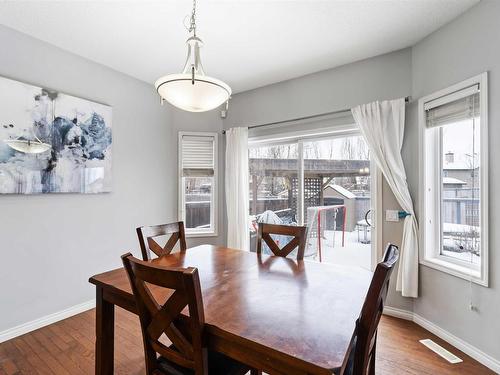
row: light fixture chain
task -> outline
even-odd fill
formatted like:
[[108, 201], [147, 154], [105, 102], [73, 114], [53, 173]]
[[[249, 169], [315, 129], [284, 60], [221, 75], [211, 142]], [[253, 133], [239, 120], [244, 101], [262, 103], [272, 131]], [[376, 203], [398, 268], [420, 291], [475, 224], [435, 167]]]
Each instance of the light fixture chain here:
[[190, 22], [189, 32], [193, 32], [193, 35], [196, 36], [196, 0], [193, 0], [193, 6]]

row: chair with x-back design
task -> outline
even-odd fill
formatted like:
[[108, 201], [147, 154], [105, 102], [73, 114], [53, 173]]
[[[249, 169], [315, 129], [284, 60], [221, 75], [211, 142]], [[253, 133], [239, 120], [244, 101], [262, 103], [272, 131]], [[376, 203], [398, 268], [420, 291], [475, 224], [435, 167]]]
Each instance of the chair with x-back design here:
[[[186, 246], [184, 223], [182, 221], [173, 223], [151, 226], [144, 226], [136, 229], [141, 249], [143, 260], [151, 260], [151, 251], [159, 257], [161, 256], [170, 254], [177, 242], [180, 241], [180, 250], [185, 251], [187, 247]], [[156, 238], [171, 235], [163, 247], [154, 239]]]
[[[205, 322], [201, 288], [197, 268], [168, 268], [155, 265], [150, 262], [138, 260], [129, 253], [122, 256], [122, 260], [128, 275], [139, 314], [145, 352], [146, 370], [147, 375], [202, 375], [213, 374], [242, 375], [249, 371], [248, 367], [219, 353], [207, 350], [206, 343], [203, 336]], [[161, 305], [155, 296], [170, 296]], [[183, 310], [187, 307], [188, 315], [182, 315]], [[165, 343], [164, 334], [172, 344]], [[152, 284], [155, 288], [154, 294], [151, 288]]]
[[392, 244], [388, 244], [382, 262], [378, 264], [372, 277], [372, 280], [359, 317], [356, 322], [355, 332], [349, 355], [346, 359], [347, 362], [342, 375], [375, 375], [376, 348], [377, 338], [377, 328], [382, 315], [388, 291], [390, 277], [395, 265], [399, 258], [399, 250], [397, 246]]
[[[257, 250], [258, 255], [262, 252], [262, 242], [263, 240], [275, 256], [287, 257], [296, 247], [297, 249], [297, 260], [303, 260], [305, 249], [307, 227], [303, 226], [294, 226], [259, 223], [258, 227]], [[280, 235], [294, 237], [283, 247], [281, 248], [270, 235]]]

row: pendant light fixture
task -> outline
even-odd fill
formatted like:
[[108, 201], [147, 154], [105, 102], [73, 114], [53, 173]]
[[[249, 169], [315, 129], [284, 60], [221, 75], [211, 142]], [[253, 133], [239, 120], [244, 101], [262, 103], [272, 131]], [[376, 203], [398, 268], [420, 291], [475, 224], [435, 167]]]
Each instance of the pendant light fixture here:
[[182, 73], [178, 74], [172, 74], [161, 77], [155, 83], [156, 89], [161, 98], [161, 103], [165, 100], [177, 107], [186, 111], [195, 112], [202, 112], [214, 109], [228, 101], [231, 95], [231, 88], [225, 83], [217, 79], [205, 75], [200, 58], [200, 49], [203, 44], [202, 40], [196, 36], [196, 0], [193, 0], [193, 7], [188, 30], [193, 35], [187, 39], [188, 51], [186, 62]]

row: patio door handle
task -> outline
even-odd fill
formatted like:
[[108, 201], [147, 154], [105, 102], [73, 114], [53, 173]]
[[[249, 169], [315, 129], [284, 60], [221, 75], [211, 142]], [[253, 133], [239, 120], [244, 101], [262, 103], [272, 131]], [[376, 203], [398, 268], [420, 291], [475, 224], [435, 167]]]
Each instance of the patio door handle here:
[[371, 211], [372, 213], [372, 209], [369, 209], [365, 214], [365, 215], [364, 219], [366, 223], [368, 226], [373, 228], [372, 224], [368, 221], [368, 217], [370, 213]]

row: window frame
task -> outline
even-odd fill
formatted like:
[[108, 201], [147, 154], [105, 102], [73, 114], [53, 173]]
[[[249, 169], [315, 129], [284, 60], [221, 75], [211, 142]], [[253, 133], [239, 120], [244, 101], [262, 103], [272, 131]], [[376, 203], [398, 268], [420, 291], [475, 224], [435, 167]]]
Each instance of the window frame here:
[[212, 191], [210, 219], [212, 224], [210, 229], [198, 229], [188, 228], [185, 224], [185, 234], [187, 238], [206, 237], [214, 237], [218, 236], [219, 219], [218, 212], [218, 182], [219, 157], [218, 138], [219, 134], [215, 132], [200, 132], [180, 131], [178, 134], [178, 220], [185, 222], [185, 216], [186, 212], [185, 207], [185, 187], [182, 166], [182, 140], [183, 136], [193, 136], [212, 137], [214, 142], [214, 170]]
[[[489, 222], [488, 201], [488, 99], [487, 72], [478, 75], [419, 99], [418, 107], [419, 125], [419, 171], [420, 233], [420, 246], [419, 263], [426, 266], [478, 284], [487, 287], [489, 283], [488, 228]], [[442, 131], [438, 128], [427, 130], [425, 104], [434, 100], [441, 99], [445, 105], [444, 97], [477, 84], [479, 85], [480, 107], [480, 207], [481, 259], [478, 267], [442, 254], [441, 231], [441, 180], [440, 176], [442, 168]], [[434, 194], [426, 194], [430, 183], [433, 183]], [[427, 136], [426, 131], [436, 132], [436, 134]], [[429, 171], [428, 163], [432, 163], [433, 170]], [[433, 143], [433, 147], [429, 149], [429, 143]], [[434, 180], [429, 182], [428, 175]], [[436, 222], [431, 222], [433, 217]]]
[[[354, 123], [347, 123], [326, 128], [321, 132], [317, 133], [313, 131], [305, 134], [301, 131], [272, 134], [271, 136], [249, 136], [248, 148], [255, 148], [269, 146], [293, 144], [297, 144], [298, 158], [298, 177], [299, 181], [298, 188], [297, 215], [300, 225], [304, 225], [303, 221], [304, 193], [304, 157], [303, 146], [304, 142], [310, 142], [355, 136], [362, 136], [361, 129]], [[383, 257], [383, 240], [382, 235], [383, 213], [383, 176], [373, 157], [370, 158], [371, 181], [370, 186], [372, 205], [375, 214], [372, 218], [373, 227], [372, 232], [370, 255], [371, 271], [374, 272], [377, 264]]]

